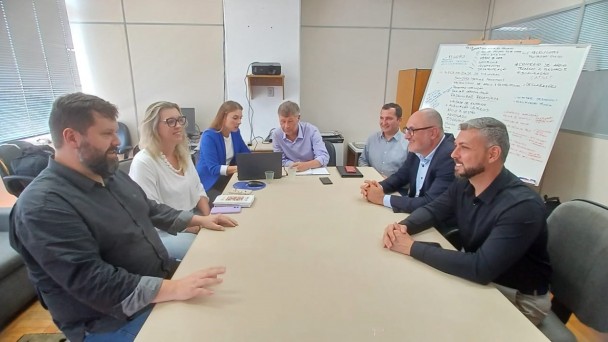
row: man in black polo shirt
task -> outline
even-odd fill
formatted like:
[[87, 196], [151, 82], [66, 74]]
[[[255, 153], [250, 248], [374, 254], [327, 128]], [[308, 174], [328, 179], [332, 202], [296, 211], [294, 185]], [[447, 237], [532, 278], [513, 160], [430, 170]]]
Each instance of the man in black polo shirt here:
[[[460, 130], [452, 156], [455, 162], [455, 172], [458, 178], [443, 194], [427, 205], [418, 209], [401, 222], [387, 225], [383, 237], [384, 247], [411, 256], [439, 270], [482, 284], [493, 282], [502, 293], [536, 325], [549, 313], [551, 305], [548, 290], [551, 268], [547, 251], [547, 229], [544, 204], [540, 197], [503, 166], [509, 149], [509, 141], [506, 125], [493, 118], [486, 117], [470, 120], [460, 125]], [[448, 250], [417, 242], [410, 236], [448, 219], [456, 216], [464, 252]]]
[[170, 259], [154, 227], [166, 230], [172, 234], [185, 230], [197, 234], [201, 227], [223, 230], [223, 226], [235, 226], [236, 222], [224, 216], [198, 216], [186, 211], [179, 211], [147, 199], [143, 190], [124, 173], [117, 170], [117, 110], [114, 105], [95, 96], [75, 93], [58, 98], [53, 105], [49, 120], [50, 131], [56, 150], [55, 160], [51, 159], [48, 166], [21, 194], [11, 214], [10, 236], [12, 245], [23, 257], [42, 303], [47, 306], [56, 324], [72, 342], [87, 340], [132, 341], [151, 310], [151, 304], [165, 301], [182, 300], [214, 293], [207, 287], [221, 283], [220, 275], [226, 271], [222, 266], [200, 270], [181, 279], [169, 280], [177, 265], [176, 260]]

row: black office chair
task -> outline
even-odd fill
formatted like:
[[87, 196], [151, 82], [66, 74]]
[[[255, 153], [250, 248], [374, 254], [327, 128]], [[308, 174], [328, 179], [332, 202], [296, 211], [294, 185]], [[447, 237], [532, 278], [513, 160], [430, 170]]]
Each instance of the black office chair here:
[[605, 293], [608, 286], [608, 207], [592, 202], [583, 200], [575, 200], [559, 205], [548, 218], [548, 250], [553, 270], [551, 281], [551, 291], [553, 295], [551, 313], [539, 324], [539, 329], [552, 341], [576, 341], [575, 336], [564, 326], [573, 312], [583, 324], [604, 333], [608, 331], [608, 298]]
[[334, 145], [330, 142], [328, 141], [324, 141], [324, 142], [330, 158], [327, 166], [336, 166], [336, 153]]
[[20, 141], [18, 142], [12, 142], [0, 145], [0, 175], [7, 191], [14, 196], [18, 197], [25, 188], [35, 177], [22, 175], [15, 175], [12, 166], [12, 161], [22, 156], [22, 150], [34, 145], [26, 142]]
[[438, 229], [447, 241], [451, 243], [456, 250], [461, 250], [463, 246], [462, 245], [462, 241], [460, 235], [459, 230], [457, 227], [453, 227], [448, 229], [445, 233]]
[[120, 144], [118, 147], [118, 153], [123, 155], [124, 160], [125, 159], [129, 158], [129, 154], [133, 147], [131, 141], [131, 137], [127, 125], [121, 122], [118, 122], [118, 131], [117, 133], [120, 140]]
[[129, 159], [124, 159], [119, 161], [118, 168], [120, 170], [128, 174], [129, 174], [131, 164], [133, 160], [133, 158], [127, 158]]

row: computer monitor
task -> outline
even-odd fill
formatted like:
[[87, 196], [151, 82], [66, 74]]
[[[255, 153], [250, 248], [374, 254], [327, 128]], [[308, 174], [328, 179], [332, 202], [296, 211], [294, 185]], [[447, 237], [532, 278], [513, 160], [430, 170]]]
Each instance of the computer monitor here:
[[189, 138], [190, 137], [194, 137], [198, 136], [200, 132], [197, 128], [195, 118], [195, 109], [193, 108], [181, 108], [182, 115], [186, 117], [188, 124], [186, 128], [186, 132]]

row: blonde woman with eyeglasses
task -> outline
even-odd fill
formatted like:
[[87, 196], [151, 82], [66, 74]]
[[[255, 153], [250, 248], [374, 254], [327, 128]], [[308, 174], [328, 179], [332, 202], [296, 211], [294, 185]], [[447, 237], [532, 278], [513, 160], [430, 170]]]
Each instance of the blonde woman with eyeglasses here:
[[[204, 215], [209, 215], [210, 209], [207, 195], [199, 179], [194, 165], [190, 156], [185, 128], [188, 123], [186, 117], [182, 115], [180, 108], [177, 104], [164, 101], [152, 103], [147, 109], [145, 117], [140, 127], [140, 137], [139, 146], [141, 150], [134, 158], [131, 165], [129, 175], [144, 191], [149, 199], [162, 203], [179, 210], [188, 210]], [[181, 260], [185, 255], [196, 235], [191, 233], [183, 232], [172, 235], [164, 231], [159, 230], [159, 234], [171, 257]]]

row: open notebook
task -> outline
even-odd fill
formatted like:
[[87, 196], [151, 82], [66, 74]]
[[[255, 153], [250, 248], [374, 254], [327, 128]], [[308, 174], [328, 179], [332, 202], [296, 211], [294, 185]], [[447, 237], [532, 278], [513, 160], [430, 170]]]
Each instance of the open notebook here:
[[328, 175], [330, 174], [326, 167], [321, 167], [319, 168], [309, 169], [309, 170], [297, 172], [296, 174], [297, 176], [308, 175]]

